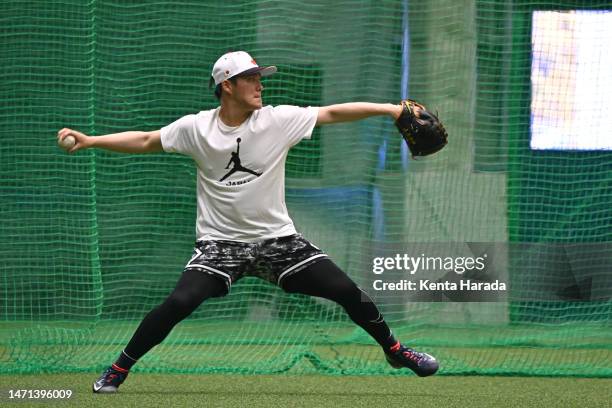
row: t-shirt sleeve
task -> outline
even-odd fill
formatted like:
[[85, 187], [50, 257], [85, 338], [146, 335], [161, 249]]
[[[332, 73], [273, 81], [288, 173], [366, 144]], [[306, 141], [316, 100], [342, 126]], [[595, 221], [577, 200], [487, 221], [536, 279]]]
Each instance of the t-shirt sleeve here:
[[195, 148], [196, 132], [195, 120], [197, 115], [191, 114], [182, 117], [170, 124], [164, 127], [160, 130], [162, 147], [165, 152], [174, 153], [180, 153], [188, 155], [191, 155]]
[[284, 105], [280, 105], [274, 108], [274, 116], [277, 123], [281, 129], [281, 132], [285, 134], [289, 140], [289, 145], [293, 146], [302, 140], [311, 138], [313, 130], [317, 120], [318, 112], [319, 107], [303, 107]]

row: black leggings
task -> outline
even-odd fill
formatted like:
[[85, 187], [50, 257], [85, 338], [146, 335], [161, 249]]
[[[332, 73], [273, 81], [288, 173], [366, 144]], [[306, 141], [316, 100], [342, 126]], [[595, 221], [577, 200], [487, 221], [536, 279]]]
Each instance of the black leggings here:
[[293, 275], [283, 280], [282, 288], [289, 293], [297, 293], [329, 299], [341, 305], [346, 311], [350, 318], [372, 336], [383, 348], [387, 349], [394, 345], [395, 341], [389, 328], [378, 309], [368, 294], [363, 291], [352, 281], [348, 275], [328, 259], [324, 259]]
[[[389, 328], [375, 305], [367, 294], [359, 289], [355, 283], [329, 259], [324, 259], [282, 280], [282, 287], [286, 292], [303, 294], [325, 298], [340, 304], [347, 312], [350, 318], [365, 330], [384, 348], [390, 348], [395, 341]], [[148, 313], [139, 326], [125, 349], [127, 355], [137, 360], [155, 346], [163, 341], [177, 323], [189, 316], [204, 300], [214, 297], [223, 296], [226, 292], [226, 285], [220, 278], [195, 270], [187, 270], [182, 275], [174, 290], [163, 303]]]

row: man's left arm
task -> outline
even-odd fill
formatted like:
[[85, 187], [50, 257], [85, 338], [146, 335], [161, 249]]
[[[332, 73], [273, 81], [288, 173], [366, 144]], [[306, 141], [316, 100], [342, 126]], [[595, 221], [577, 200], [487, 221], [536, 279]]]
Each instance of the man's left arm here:
[[349, 103], [338, 104], [320, 107], [318, 111], [316, 126], [335, 123], [356, 121], [373, 116], [385, 115], [390, 116], [394, 121], [398, 118], [402, 111], [402, 106], [388, 103], [384, 104], [364, 102], [353, 102]]

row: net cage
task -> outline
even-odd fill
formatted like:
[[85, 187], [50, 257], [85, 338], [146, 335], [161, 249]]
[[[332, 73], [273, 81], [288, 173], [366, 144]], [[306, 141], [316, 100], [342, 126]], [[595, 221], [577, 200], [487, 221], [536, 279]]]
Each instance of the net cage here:
[[[56, 131], [66, 126], [94, 135], [161, 128], [184, 115], [218, 106], [208, 82], [213, 62], [227, 50], [247, 50], [263, 65], [277, 65], [280, 73], [263, 80], [265, 103], [320, 106], [349, 101], [394, 102], [409, 96], [438, 111], [450, 135], [448, 147], [424, 161], [411, 160], [389, 117], [316, 128], [312, 138], [291, 149], [286, 166], [286, 202], [297, 229], [323, 250], [375, 300], [395, 334], [406, 343], [434, 354], [442, 363], [441, 374], [507, 374], [611, 377], [612, 152], [605, 149], [534, 149], [531, 141], [533, 121], [548, 114], [569, 122], [576, 97], [581, 39], [585, 35], [574, 18], [582, 12], [610, 15], [610, 1], [427, 1], [211, 1], [151, 2], [109, 0], [15, 1], [2, 2], [0, 18], [0, 123], [0, 374], [98, 370], [108, 365], [124, 347], [142, 318], [170, 293], [194, 247], [196, 165], [187, 157], [171, 154], [130, 155], [91, 149], [67, 156], [56, 144]], [[331, 302], [288, 293], [254, 277], [238, 281], [229, 296], [207, 301], [134, 367], [144, 372], [395, 374], [372, 339]], [[507, 289], [487, 297], [455, 298], [447, 293], [423, 294], [375, 290], [374, 279], [402, 279], [401, 271], [373, 275], [374, 257], [405, 253], [416, 246], [436, 252], [455, 244], [474, 254], [493, 253]], [[612, 115], [608, 104], [589, 104], [589, 112], [596, 118], [573, 128], [600, 140], [611, 139], [604, 126]], [[609, 44], [612, 37], [599, 23], [590, 43]], [[593, 65], [609, 57], [596, 47], [590, 50]], [[611, 81], [609, 65], [600, 75], [602, 85]], [[590, 88], [609, 96], [609, 87]]]

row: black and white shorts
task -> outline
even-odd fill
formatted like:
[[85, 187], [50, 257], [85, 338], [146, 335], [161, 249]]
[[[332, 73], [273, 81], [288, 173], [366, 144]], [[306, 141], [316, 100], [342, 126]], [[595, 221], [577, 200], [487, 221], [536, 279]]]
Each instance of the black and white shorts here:
[[225, 281], [228, 291], [233, 283], [245, 276], [255, 276], [280, 286], [283, 279], [328, 256], [307, 240], [300, 233], [288, 236], [269, 239], [256, 243], [252, 243], [224, 240], [215, 240], [197, 241], [194, 250], [194, 254], [187, 264], [185, 270], [193, 269], [219, 277]]

